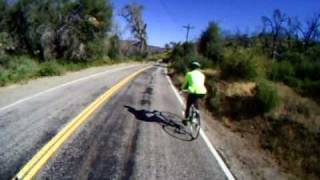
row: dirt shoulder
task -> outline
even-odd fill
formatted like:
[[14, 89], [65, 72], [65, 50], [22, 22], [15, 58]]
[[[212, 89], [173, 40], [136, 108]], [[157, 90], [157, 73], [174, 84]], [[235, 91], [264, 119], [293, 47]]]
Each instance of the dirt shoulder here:
[[231, 170], [234, 175], [237, 179], [249, 180], [266, 179], [282, 180], [283, 179], [298, 179], [292, 175], [287, 173], [282, 169], [278, 165], [271, 156], [271, 155], [264, 151], [259, 147], [259, 143], [257, 137], [249, 134], [235, 132], [233, 131], [223, 123], [211, 116], [208, 112], [204, 112], [205, 120], [203, 124], [203, 128], [206, 133], [213, 144], [217, 150], [222, 156]]

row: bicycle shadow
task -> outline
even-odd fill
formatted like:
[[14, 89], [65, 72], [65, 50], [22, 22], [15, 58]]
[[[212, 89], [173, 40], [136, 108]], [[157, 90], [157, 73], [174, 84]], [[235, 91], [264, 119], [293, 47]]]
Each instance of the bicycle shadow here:
[[191, 135], [182, 123], [182, 121], [181, 117], [173, 113], [167, 112], [162, 112], [155, 110], [151, 111], [143, 109], [138, 110], [130, 106], [124, 106], [128, 111], [134, 115], [136, 119], [145, 122], [150, 122], [157, 123], [162, 126], [162, 129], [169, 135], [177, 139], [184, 141], [192, 141], [193, 139]]

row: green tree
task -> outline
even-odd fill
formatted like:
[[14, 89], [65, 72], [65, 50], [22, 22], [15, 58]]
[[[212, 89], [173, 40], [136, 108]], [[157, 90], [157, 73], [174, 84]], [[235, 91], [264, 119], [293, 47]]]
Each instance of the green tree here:
[[[111, 29], [113, 9], [109, 0], [96, 0], [92, 1], [88, 0], [58, 0], [54, 1], [48, 0], [19, 0], [12, 3], [8, 8], [5, 0], [0, 1], [0, 10], [4, 8], [5, 16], [1, 14], [0, 25], [5, 26], [10, 38], [15, 40], [16, 47], [15, 52], [20, 52], [25, 53], [45, 59], [63, 58], [68, 59], [82, 59], [96, 57], [96, 51], [89, 48], [102, 47], [107, 33]], [[7, 37], [5, 34], [1, 37]], [[102, 53], [105, 51], [98, 51]]]
[[107, 32], [111, 30], [112, 19], [112, 15], [113, 11], [110, 2], [105, 0], [97, 0], [93, 1], [87, 0], [80, 0], [78, 1], [69, 1], [64, 7], [64, 17], [63, 24], [59, 27], [57, 31], [58, 41], [58, 51], [59, 57], [69, 57], [73, 59], [77, 59], [92, 58], [101, 56], [101, 54], [94, 54], [98, 52], [102, 53], [105, 51], [95, 51], [96, 46], [104, 47], [103, 40], [106, 36]]
[[200, 53], [201, 54], [206, 57], [212, 60], [212, 61], [217, 62], [221, 61], [221, 60], [223, 56], [223, 46], [222, 39], [220, 31], [220, 29], [217, 23], [213, 22], [210, 22], [206, 30], [202, 33], [198, 43], [198, 49]]
[[29, 24], [27, 15], [27, 11], [29, 7], [32, 2], [32, 0], [21, 0], [17, 2], [8, 10], [7, 19], [7, 29], [11, 36], [15, 41], [16, 46], [15, 51], [18, 52], [26, 52], [30, 54], [32, 54], [32, 48], [31, 41], [28, 40], [28, 33], [30, 24]]

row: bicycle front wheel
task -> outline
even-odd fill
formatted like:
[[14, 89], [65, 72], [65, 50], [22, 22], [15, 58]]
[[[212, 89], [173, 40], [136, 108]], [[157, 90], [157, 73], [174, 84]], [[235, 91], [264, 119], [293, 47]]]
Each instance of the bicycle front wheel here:
[[192, 110], [191, 122], [189, 126], [191, 135], [193, 139], [195, 139], [199, 136], [200, 128], [200, 115], [193, 107]]

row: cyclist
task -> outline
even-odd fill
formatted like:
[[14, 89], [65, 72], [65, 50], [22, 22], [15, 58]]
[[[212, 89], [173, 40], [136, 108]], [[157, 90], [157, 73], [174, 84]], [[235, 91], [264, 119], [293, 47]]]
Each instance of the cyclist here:
[[203, 98], [207, 92], [207, 90], [205, 86], [205, 75], [200, 71], [201, 66], [199, 62], [195, 61], [193, 61], [190, 65], [190, 67], [191, 71], [186, 74], [185, 81], [182, 87], [182, 90], [188, 92], [187, 103], [185, 113], [185, 119], [183, 120], [183, 124], [187, 126], [188, 120], [189, 122], [188, 117], [190, 108], [192, 104], [198, 109], [198, 99]]

